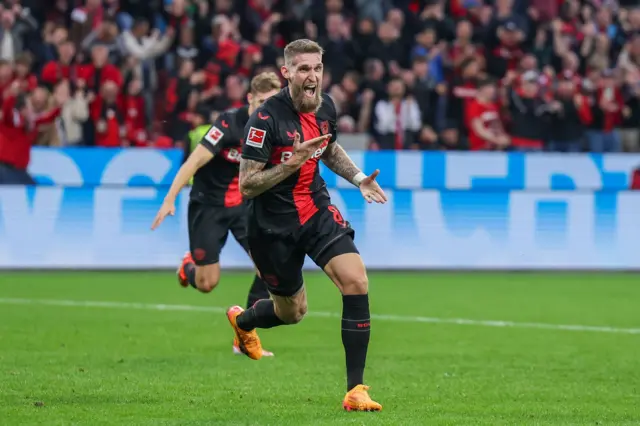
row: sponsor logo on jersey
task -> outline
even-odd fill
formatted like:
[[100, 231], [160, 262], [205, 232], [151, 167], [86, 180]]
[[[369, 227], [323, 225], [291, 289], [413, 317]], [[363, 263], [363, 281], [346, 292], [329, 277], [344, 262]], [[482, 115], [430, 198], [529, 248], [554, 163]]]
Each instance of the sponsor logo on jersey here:
[[241, 159], [241, 152], [236, 149], [232, 148], [225, 152], [225, 156], [228, 161], [236, 163], [239, 163]]
[[[322, 146], [315, 151], [308, 161], [312, 160], [315, 161], [321, 157], [325, 151], [329, 143], [325, 142]], [[286, 161], [293, 156], [293, 151], [285, 151], [281, 153], [280, 162], [282, 163]]]

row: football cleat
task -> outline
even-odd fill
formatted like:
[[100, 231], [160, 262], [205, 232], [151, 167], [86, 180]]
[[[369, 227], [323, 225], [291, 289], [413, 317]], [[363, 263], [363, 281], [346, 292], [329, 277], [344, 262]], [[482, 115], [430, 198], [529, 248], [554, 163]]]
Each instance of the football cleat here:
[[250, 358], [255, 360], [259, 360], [263, 356], [263, 352], [258, 334], [255, 330], [249, 331], [243, 330], [237, 326], [236, 318], [245, 310], [239, 306], [233, 306], [227, 310], [227, 317], [231, 325], [234, 330], [239, 350]]
[[[238, 355], [244, 355], [239, 346], [239, 344], [237, 338], [234, 338], [233, 347], [233, 354]], [[273, 357], [275, 353], [265, 350], [263, 347], [262, 352], [262, 356], [265, 357]]]
[[179, 284], [183, 287], [188, 287], [189, 285], [188, 278], [185, 271], [185, 266], [190, 263], [194, 263], [193, 259], [190, 252], [186, 252], [184, 256], [180, 265], [177, 270], [177, 275]]
[[343, 408], [347, 411], [381, 411], [383, 406], [371, 399], [368, 393], [369, 386], [363, 385], [362, 384], [356, 386], [347, 393], [343, 401]]

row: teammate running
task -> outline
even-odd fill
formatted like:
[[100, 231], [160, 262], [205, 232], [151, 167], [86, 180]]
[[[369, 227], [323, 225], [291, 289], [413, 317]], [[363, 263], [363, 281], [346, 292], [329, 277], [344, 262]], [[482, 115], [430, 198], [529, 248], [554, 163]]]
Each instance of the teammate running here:
[[[246, 227], [247, 210], [238, 186], [238, 171], [242, 146], [244, 127], [251, 113], [267, 99], [278, 92], [281, 87], [280, 81], [276, 74], [271, 72], [257, 75], [251, 82], [248, 98], [249, 105], [222, 113], [179, 170], [152, 225], [152, 229], [156, 229], [168, 215], [175, 215], [175, 200], [182, 188], [194, 177], [190, 197], [188, 212], [190, 251], [184, 257], [178, 271], [178, 281], [184, 287], [191, 286], [204, 293], [212, 291], [218, 284], [220, 277], [219, 255], [230, 231], [241, 246], [248, 252], [247, 232]], [[248, 296], [247, 307], [251, 306], [260, 299], [269, 297], [266, 285], [262, 279], [256, 274]], [[234, 340], [233, 353], [241, 354], [237, 341]], [[260, 355], [272, 356], [272, 352], [264, 351]]]
[[262, 347], [255, 328], [268, 328], [301, 322], [307, 310], [307, 296], [303, 285], [302, 268], [306, 254], [324, 271], [342, 293], [342, 340], [346, 356], [347, 393], [343, 401], [344, 410], [379, 411], [383, 407], [370, 399], [363, 377], [370, 334], [368, 283], [365, 267], [354, 243], [354, 231], [331, 202], [325, 184], [318, 171], [318, 163], [321, 159], [327, 167], [359, 188], [367, 202], [385, 203], [387, 198], [375, 179], [379, 170], [368, 176], [362, 173], [336, 141], [336, 108], [330, 97], [321, 93], [323, 77], [322, 48], [313, 41], [301, 39], [287, 45], [284, 52], [285, 63], [281, 70], [289, 85], [258, 108], [245, 127], [245, 139], [240, 167], [240, 190], [249, 200], [249, 247], [256, 266], [267, 284], [272, 298], [259, 301], [246, 311], [239, 306], [230, 307], [227, 314], [243, 353], [255, 360], [262, 358]]

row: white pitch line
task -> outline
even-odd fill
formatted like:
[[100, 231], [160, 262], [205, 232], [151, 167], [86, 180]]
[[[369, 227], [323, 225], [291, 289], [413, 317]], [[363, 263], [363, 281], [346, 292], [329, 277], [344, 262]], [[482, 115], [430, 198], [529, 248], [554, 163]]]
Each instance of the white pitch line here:
[[[522, 328], [567, 331], [611, 333], [624, 334], [640, 334], [640, 328], [624, 328], [604, 326], [573, 325], [487, 320], [480, 320], [456, 318], [447, 318], [375, 314], [371, 314], [371, 319], [386, 321], [413, 323], [447, 324], [507, 328]], [[118, 302], [102, 301], [91, 301], [48, 299], [0, 298], [0, 304], [11, 305], [37, 305], [71, 307], [101, 308], [166, 311], [207, 312], [220, 314], [226, 312], [226, 308], [211, 306], [160, 304]], [[340, 314], [333, 312], [310, 311], [307, 316], [311, 317], [340, 318]]]

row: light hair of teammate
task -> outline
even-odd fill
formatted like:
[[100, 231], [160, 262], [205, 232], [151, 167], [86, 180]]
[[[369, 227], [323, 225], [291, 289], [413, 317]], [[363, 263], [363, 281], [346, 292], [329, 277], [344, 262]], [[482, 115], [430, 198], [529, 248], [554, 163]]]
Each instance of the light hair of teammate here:
[[257, 75], [251, 80], [250, 87], [250, 92], [253, 94], [263, 93], [267, 93], [272, 91], [281, 89], [281, 82], [278, 76], [273, 72], [264, 72]]
[[324, 50], [320, 45], [314, 41], [307, 39], [299, 39], [289, 43], [284, 50], [284, 58], [286, 67], [292, 67], [294, 58], [298, 55], [311, 53], [312, 54], [317, 54], [324, 55]]

